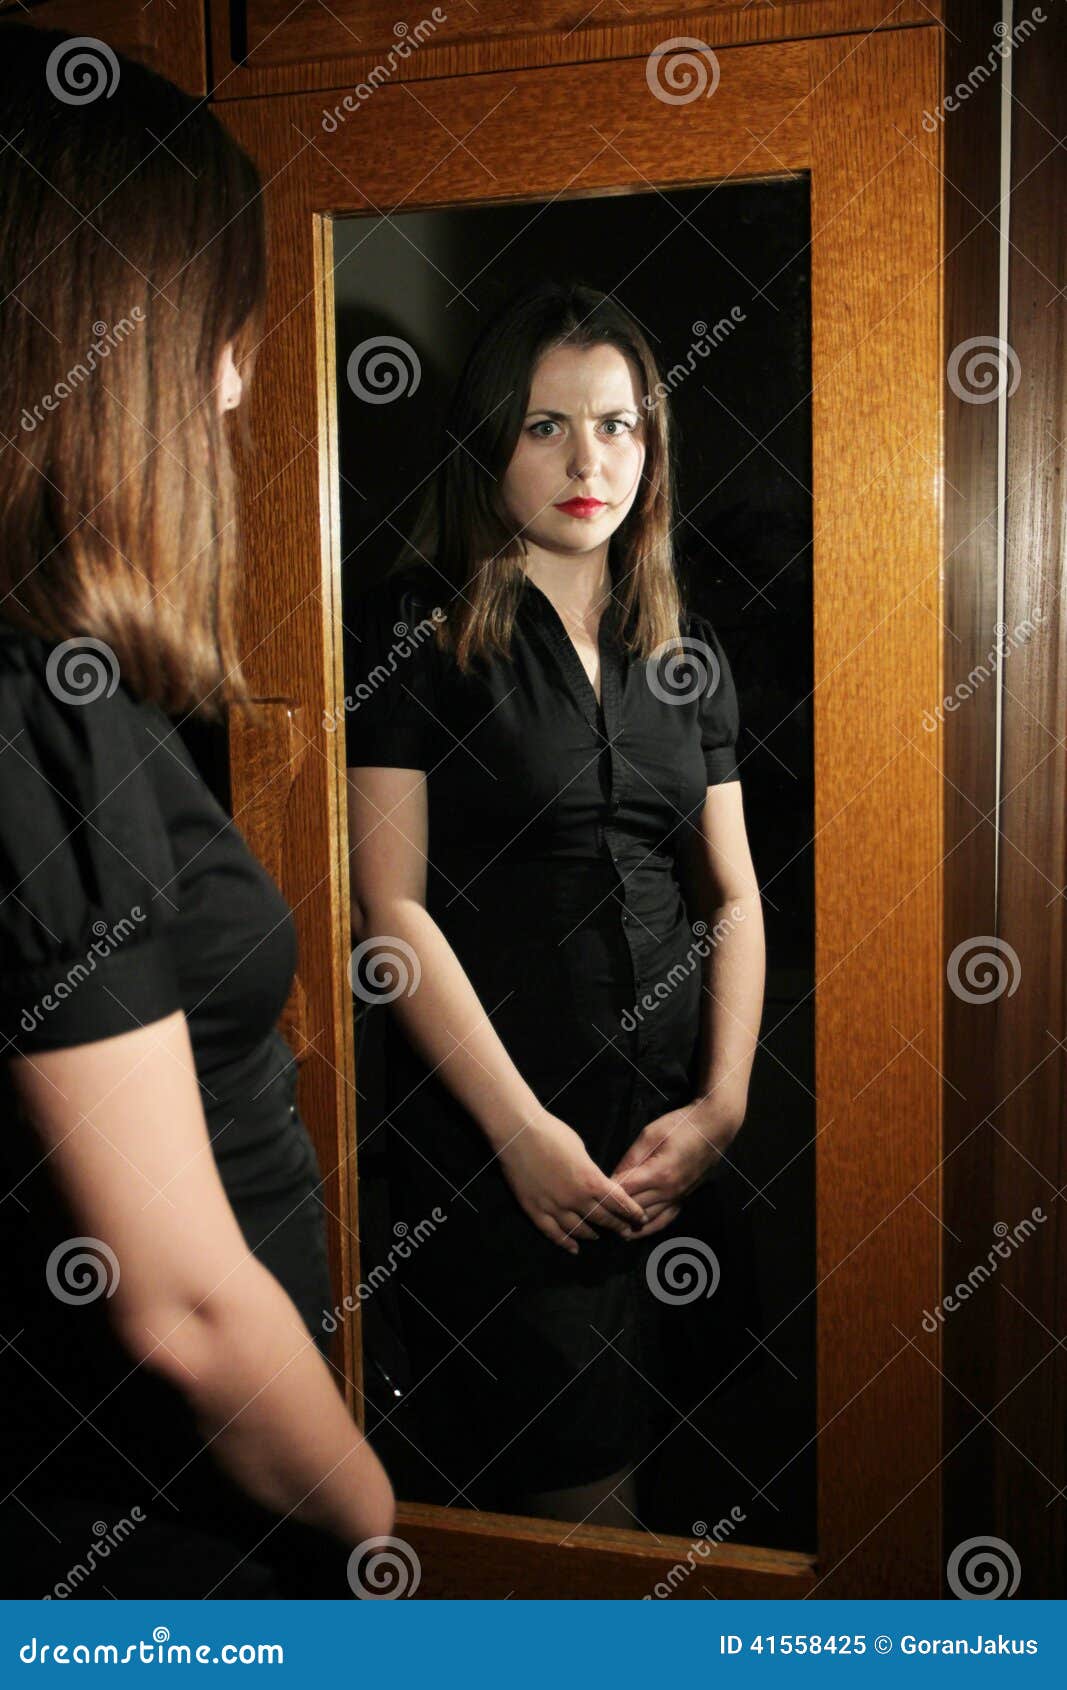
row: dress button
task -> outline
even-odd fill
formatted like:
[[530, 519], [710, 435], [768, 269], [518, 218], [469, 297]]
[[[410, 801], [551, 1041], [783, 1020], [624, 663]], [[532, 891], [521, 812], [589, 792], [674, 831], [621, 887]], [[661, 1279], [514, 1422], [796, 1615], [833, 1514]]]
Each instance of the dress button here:
[[621, 920], [623, 924], [629, 924], [633, 919], [630, 912], [626, 909], [623, 909], [621, 916]]

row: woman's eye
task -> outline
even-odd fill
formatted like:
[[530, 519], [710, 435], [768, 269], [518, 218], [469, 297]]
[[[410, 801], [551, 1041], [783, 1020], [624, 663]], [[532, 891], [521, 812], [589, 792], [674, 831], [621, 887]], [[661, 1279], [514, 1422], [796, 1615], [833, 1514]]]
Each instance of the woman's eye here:
[[[628, 422], [623, 419], [611, 418], [605, 420], [604, 427], [616, 430], [609, 438], [617, 438], [619, 433], [633, 432], [635, 425]], [[536, 438], [545, 439], [551, 436], [537, 433], [541, 429], [553, 429], [556, 425], [548, 419], [542, 419], [529, 427], [528, 432]]]

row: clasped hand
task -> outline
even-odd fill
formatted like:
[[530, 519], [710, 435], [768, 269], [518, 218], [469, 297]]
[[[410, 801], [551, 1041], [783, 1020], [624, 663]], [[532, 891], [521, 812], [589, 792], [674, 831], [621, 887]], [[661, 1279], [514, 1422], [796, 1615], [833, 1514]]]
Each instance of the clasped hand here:
[[740, 1126], [740, 1117], [736, 1111], [707, 1099], [701, 1099], [649, 1121], [613, 1169], [610, 1177], [646, 1211], [646, 1224], [626, 1235], [633, 1237], [646, 1237], [670, 1225], [679, 1213], [682, 1201], [713, 1173]]
[[644, 1238], [667, 1227], [679, 1213], [681, 1201], [710, 1175], [740, 1125], [740, 1118], [727, 1107], [702, 1098], [681, 1109], [673, 1110], [647, 1123], [609, 1176], [592, 1160], [580, 1135], [562, 1120], [546, 1112], [525, 1125], [498, 1151], [501, 1167], [515, 1197], [533, 1224], [549, 1239], [571, 1253], [578, 1253], [578, 1239], [597, 1240], [597, 1226], [613, 1230], [626, 1239]]

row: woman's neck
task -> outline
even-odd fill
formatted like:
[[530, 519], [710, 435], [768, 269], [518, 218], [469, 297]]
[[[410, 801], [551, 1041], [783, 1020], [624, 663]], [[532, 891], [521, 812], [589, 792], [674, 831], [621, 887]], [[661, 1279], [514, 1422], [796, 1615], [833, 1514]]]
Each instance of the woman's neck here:
[[560, 613], [580, 624], [598, 620], [614, 589], [607, 548], [598, 556], [572, 560], [556, 556], [528, 558], [525, 572], [551, 600]]

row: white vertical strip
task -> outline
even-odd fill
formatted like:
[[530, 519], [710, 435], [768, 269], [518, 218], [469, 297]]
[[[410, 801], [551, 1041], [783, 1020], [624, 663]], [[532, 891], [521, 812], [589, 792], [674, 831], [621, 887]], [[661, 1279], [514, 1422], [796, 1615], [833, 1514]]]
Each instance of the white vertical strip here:
[[[1013, 0], [1002, 0], [1003, 44], [1006, 50], [1001, 62], [1000, 133], [999, 267], [998, 284], [998, 335], [1001, 345], [997, 454], [997, 624], [1005, 622], [1005, 557], [1007, 510], [1007, 391], [1010, 373], [1007, 360], [1011, 161], [1011, 133]], [[998, 661], [996, 691], [994, 802], [994, 919], [999, 916], [1000, 821], [1003, 703], [1002, 667]]]

